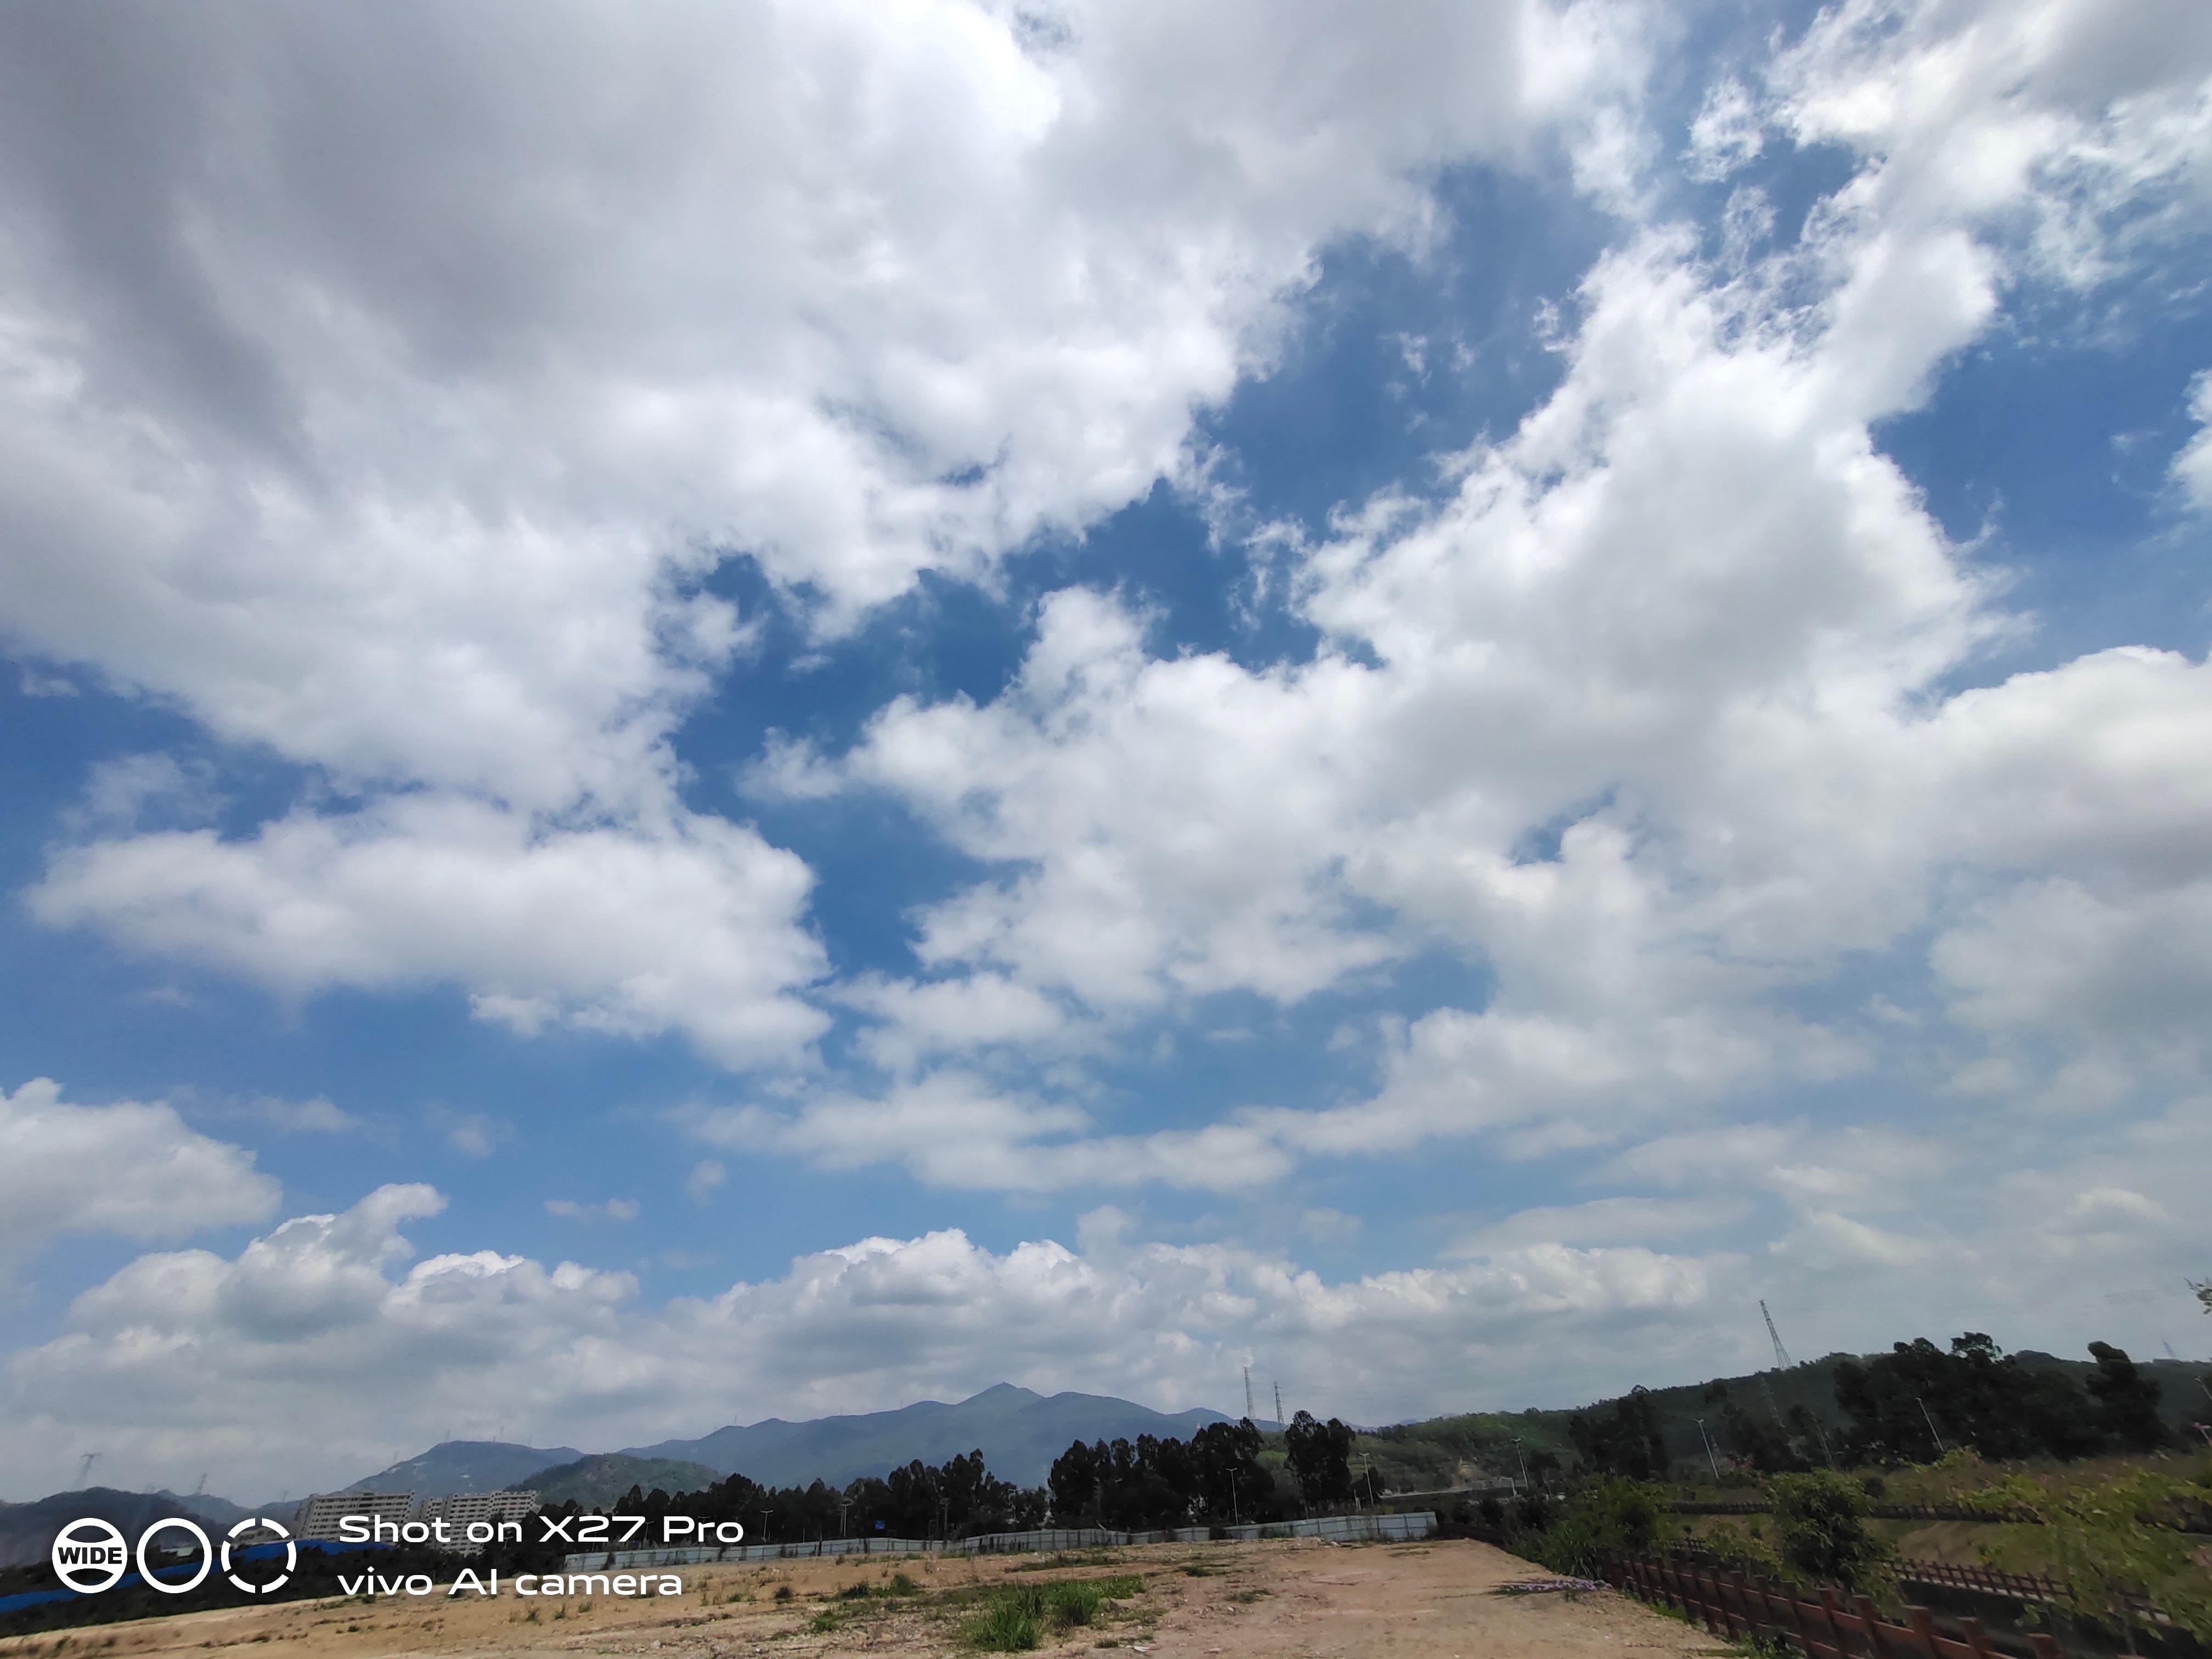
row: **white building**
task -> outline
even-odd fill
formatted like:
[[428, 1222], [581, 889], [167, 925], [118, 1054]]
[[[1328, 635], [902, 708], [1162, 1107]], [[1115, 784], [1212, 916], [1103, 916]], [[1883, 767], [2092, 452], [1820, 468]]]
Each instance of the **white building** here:
[[496, 1492], [459, 1494], [424, 1500], [417, 1510], [417, 1518], [428, 1522], [442, 1518], [447, 1523], [447, 1534], [457, 1547], [472, 1551], [481, 1547], [481, 1542], [469, 1542], [468, 1528], [472, 1523], [496, 1527], [501, 1521], [525, 1522], [542, 1510], [544, 1501], [536, 1491], [507, 1490]]
[[416, 1504], [413, 1492], [381, 1493], [356, 1491], [311, 1495], [295, 1511], [293, 1529], [295, 1537], [335, 1542], [341, 1538], [340, 1522], [346, 1516], [363, 1516], [401, 1524], [415, 1516]]

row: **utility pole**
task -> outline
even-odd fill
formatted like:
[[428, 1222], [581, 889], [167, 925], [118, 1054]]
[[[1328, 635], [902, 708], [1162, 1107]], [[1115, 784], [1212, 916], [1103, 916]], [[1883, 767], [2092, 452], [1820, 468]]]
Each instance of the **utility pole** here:
[[1246, 1415], [1248, 1421], [1255, 1416], [1249, 1368], [1249, 1364], [1243, 1368]]
[[1697, 1421], [1705, 1447], [1708, 1454], [1709, 1464], [1717, 1486], [1719, 1482], [1717, 1460], [1705, 1426], [1705, 1419], [1699, 1418]]
[[1516, 1450], [1520, 1468], [1522, 1485], [1525, 1487], [1528, 1483], [1525, 1456], [1521, 1437], [1513, 1437], [1512, 1443]]
[[[1232, 1526], [1242, 1524], [1239, 1519], [1239, 1489], [1240, 1472], [1233, 1468], [1230, 1472], [1232, 1501]], [[1248, 1367], [1248, 1388], [1249, 1391], [1249, 1370]]]
[[1279, 1383], [1278, 1380], [1273, 1385], [1273, 1391], [1276, 1417], [1279, 1426], [1286, 1425], [1286, 1420], [1284, 1417]]
[[1935, 1442], [1940, 1456], [1948, 1454], [1948, 1449], [1928, 1408], [1923, 1397], [1916, 1395], [1916, 1402], [1919, 1405]]

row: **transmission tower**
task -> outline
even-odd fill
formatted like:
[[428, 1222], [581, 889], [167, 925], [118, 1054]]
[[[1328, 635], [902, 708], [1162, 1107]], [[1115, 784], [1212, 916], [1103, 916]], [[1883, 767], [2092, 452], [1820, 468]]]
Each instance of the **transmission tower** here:
[[1243, 1374], [1247, 1419], [1251, 1419], [1255, 1414], [1249, 1364], [1243, 1367]]
[[193, 1496], [198, 1497], [204, 1495], [208, 1475], [204, 1471], [198, 1480], [194, 1490]]
[[1280, 1425], [1285, 1422], [1283, 1413], [1279, 1382], [1273, 1383], [1273, 1391], [1277, 1423]]
[[96, 1461], [102, 1454], [97, 1450], [84, 1455], [81, 1461], [76, 1486], [80, 1491], [87, 1488], [89, 1471]]
[[1759, 1305], [1772, 1345], [1778, 1369], [1785, 1370], [1791, 1368], [1792, 1362], [1784, 1345], [1765, 1301], [1761, 1298]]

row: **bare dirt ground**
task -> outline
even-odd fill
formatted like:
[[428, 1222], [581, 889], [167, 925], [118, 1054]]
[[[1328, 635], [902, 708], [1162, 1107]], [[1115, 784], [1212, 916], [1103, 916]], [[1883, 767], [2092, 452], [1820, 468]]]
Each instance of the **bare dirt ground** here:
[[[191, 1659], [249, 1650], [253, 1659], [395, 1659], [415, 1655], [684, 1659], [827, 1659], [848, 1655], [975, 1657], [963, 1629], [994, 1589], [1075, 1578], [1140, 1575], [1143, 1587], [1114, 1603], [1096, 1625], [1046, 1631], [1037, 1652], [1049, 1659], [1104, 1653], [1118, 1659], [1683, 1659], [1730, 1651], [1703, 1634], [1615, 1594], [1500, 1595], [1498, 1586], [1545, 1576], [1522, 1561], [1474, 1541], [1347, 1547], [1303, 1540], [1254, 1544], [1144, 1547], [1073, 1558], [1000, 1557], [974, 1560], [867, 1559], [684, 1569], [682, 1597], [536, 1601], [501, 1595], [315, 1601], [222, 1610], [0, 1641], [0, 1659]], [[883, 1594], [900, 1570], [918, 1587], [912, 1595]], [[873, 1591], [865, 1601], [837, 1594], [862, 1583]]]

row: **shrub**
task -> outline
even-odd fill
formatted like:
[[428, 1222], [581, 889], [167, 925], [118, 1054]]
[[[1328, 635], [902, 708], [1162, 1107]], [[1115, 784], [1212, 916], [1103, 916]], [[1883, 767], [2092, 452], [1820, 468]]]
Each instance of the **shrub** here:
[[1589, 1528], [1598, 1549], [1641, 1550], [1650, 1547], [1659, 1535], [1662, 1513], [1656, 1488], [1647, 1484], [1618, 1477], [1606, 1480], [1577, 1493], [1570, 1513]]
[[1778, 1474], [1771, 1482], [1777, 1553], [1782, 1565], [1790, 1574], [1817, 1584], [1832, 1583], [1856, 1593], [1886, 1596], [1893, 1588], [1893, 1549], [1868, 1528], [1869, 1498], [1862, 1486], [1833, 1472]]
[[1593, 1576], [1598, 1565], [1599, 1546], [1595, 1534], [1586, 1522], [1571, 1516], [1560, 1520], [1543, 1532], [1535, 1541], [1534, 1554], [1541, 1564], [1563, 1575], [1584, 1577]]

